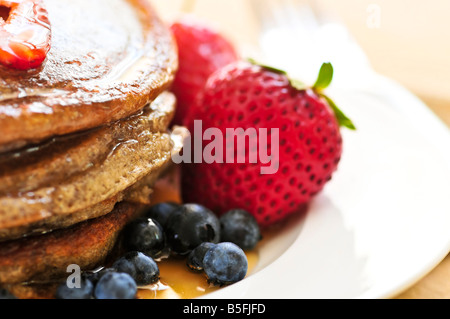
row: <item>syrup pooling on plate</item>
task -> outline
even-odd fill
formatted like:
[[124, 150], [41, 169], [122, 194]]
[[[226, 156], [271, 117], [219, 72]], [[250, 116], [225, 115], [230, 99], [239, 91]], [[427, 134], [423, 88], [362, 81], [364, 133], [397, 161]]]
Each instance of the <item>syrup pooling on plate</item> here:
[[50, 48], [51, 30], [47, 12], [45, 8], [42, 0], [36, 0], [12, 1], [0, 0], [0, 64], [8, 68], [20, 70], [27, 70], [39, 67], [45, 59]]
[[[190, 299], [199, 297], [221, 289], [220, 287], [210, 285], [207, 281], [206, 277], [203, 273], [191, 271], [187, 266], [185, 259], [169, 258], [158, 262], [161, 276], [160, 282], [154, 285], [139, 288], [137, 296], [140, 299]], [[246, 253], [249, 264], [247, 276], [251, 275], [252, 270], [256, 267], [258, 260], [258, 251], [245, 252]]]

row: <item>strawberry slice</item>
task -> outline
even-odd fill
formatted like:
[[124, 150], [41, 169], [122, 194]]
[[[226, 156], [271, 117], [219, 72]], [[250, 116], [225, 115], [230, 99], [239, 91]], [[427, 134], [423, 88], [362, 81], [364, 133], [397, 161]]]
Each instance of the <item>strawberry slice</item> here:
[[34, 69], [40, 67], [44, 61], [50, 48], [51, 30], [47, 12], [44, 6], [43, 0], [9, 0], [11, 1], [0, 0], [0, 64], [10, 69], [25, 70]]

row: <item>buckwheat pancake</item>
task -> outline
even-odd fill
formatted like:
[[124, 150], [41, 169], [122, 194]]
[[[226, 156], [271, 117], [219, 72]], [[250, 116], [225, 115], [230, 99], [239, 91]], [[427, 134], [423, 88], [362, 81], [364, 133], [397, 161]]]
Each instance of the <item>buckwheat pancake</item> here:
[[0, 151], [16, 149], [30, 143], [36, 143], [57, 135], [63, 135], [97, 127], [134, 114], [168, 88], [172, 81], [178, 65], [176, 46], [168, 29], [158, 17], [147, 0], [45, 0], [52, 31], [51, 46], [47, 59], [41, 69], [26, 73], [0, 69]]
[[51, 25], [51, 48], [41, 68], [27, 71], [17, 71], [0, 67], [0, 286], [9, 289], [19, 298], [48, 298], [52, 291], [44, 287], [67, 278], [67, 265], [76, 264], [83, 270], [90, 270], [101, 265], [116, 252], [121, 231], [126, 224], [138, 216], [145, 206], [151, 204], [151, 194], [155, 184], [172, 165], [171, 156], [180, 151], [187, 131], [181, 127], [169, 128], [177, 105], [173, 94], [168, 92], [178, 65], [177, 50], [170, 31], [158, 17], [147, 0], [44, 0]]
[[124, 202], [117, 205], [111, 213], [102, 217], [84, 222], [65, 229], [58, 230], [45, 234], [2, 243], [0, 247], [0, 282], [2, 286], [11, 284], [50, 283], [56, 280], [60, 280], [67, 276], [67, 267], [72, 264], [77, 264], [82, 270], [91, 270], [101, 265], [107, 259], [117, 242], [121, 231], [125, 225], [139, 215], [139, 205]]
[[176, 143], [177, 133], [170, 133], [167, 129], [175, 110], [175, 97], [167, 92], [162, 94], [152, 103], [136, 114], [129, 117], [89, 131], [68, 136], [55, 138], [41, 145], [23, 149], [19, 151], [0, 154], [0, 241], [18, 238], [23, 236], [67, 227], [79, 222], [104, 215], [111, 211], [117, 202], [124, 201], [148, 204], [152, 186], [164, 168], [170, 164], [172, 153], [180, 151], [181, 146]]
[[[142, 215], [146, 205], [124, 202], [116, 204], [111, 213], [104, 216], [79, 223], [70, 227], [43, 234], [0, 243], [0, 286], [6, 288], [18, 298], [25, 299], [54, 299], [56, 288], [68, 278], [67, 267], [72, 264], [79, 265], [82, 270], [92, 271], [101, 267], [108, 267], [119, 256], [123, 254], [121, 243], [121, 231], [126, 224]], [[166, 170], [164, 170], [155, 185], [155, 192], [150, 199], [155, 202], [172, 201], [179, 202], [178, 183], [179, 174], [176, 166], [171, 166]], [[176, 144], [180, 142], [186, 132], [183, 128], [175, 128], [176, 133], [179, 138], [175, 140]]]

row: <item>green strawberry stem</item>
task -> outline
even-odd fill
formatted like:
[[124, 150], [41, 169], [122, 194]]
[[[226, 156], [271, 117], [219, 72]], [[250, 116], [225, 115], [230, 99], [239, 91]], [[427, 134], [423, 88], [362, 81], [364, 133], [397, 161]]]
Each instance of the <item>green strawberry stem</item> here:
[[333, 100], [332, 100], [327, 96], [322, 94], [318, 94], [326, 100], [329, 106], [330, 106], [334, 113], [340, 126], [342, 126], [352, 130], [356, 130], [356, 128], [352, 121], [337, 107]]
[[316, 91], [320, 91], [326, 89], [331, 83], [333, 78], [334, 72], [334, 71], [333, 67], [331, 63], [323, 63], [320, 69], [318, 77], [313, 87]]
[[334, 72], [333, 67], [331, 63], [323, 63], [320, 69], [318, 77], [313, 87], [316, 93], [326, 100], [328, 104], [334, 112], [338, 122], [340, 126], [342, 126], [352, 130], [356, 130], [356, 128], [352, 121], [340, 110], [331, 98], [330, 98], [321, 92], [328, 87], [331, 83], [333, 78]]
[[[356, 128], [352, 121], [338, 108], [334, 101], [324, 94], [323, 92], [331, 83], [333, 78], [334, 72], [333, 67], [331, 63], [323, 63], [320, 69], [318, 77], [315, 83], [312, 88], [320, 97], [324, 98], [334, 113], [338, 122], [341, 127], [345, 127], [352, 130], [356, 130]], [[263, 67], [269, 71], [281, 74], [286, 75], [292, 87], [296, 89], [301, 91], [305, 90], [309, 88], [306, 84], [296, 79], [290, 78], [286, 71], [282, 70], [266, 65], [262, 64], [258, 62], [253, 59], [247, 59], [251, 63]]]

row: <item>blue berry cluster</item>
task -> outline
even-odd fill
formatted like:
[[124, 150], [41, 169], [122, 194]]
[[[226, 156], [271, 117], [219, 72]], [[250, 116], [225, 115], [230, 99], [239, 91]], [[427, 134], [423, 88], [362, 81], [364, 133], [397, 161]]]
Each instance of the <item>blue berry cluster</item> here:
[[152, 284], [159, 281], [159, 269], [157, 264], [154, 259], [140, 252], [132, 251], [126, 254], [115, 261], [111, 267], [103, 268], [98, 271], [84, 271], [79, 288], [69, 288], [66, 283], [61, 284], [56, 291], [56, 299], [133, 299], [136, 297], [138, 286]]
[[261, 238], [259, 227], [253, 216], [244, 210], [234, 210], [230, 211], [219, 218], [212, 211], [205, 207], [197, 204], [185, 204], [181, 205], [169, 202], [153, 205], [139, 218], [128, 224], [122, 233], [121, 244], [125, 253], [109, 267], [95, 272], [84, 272], [80, 288], [68, 288], [64, 282], [58, 289], [55, 297], [62, 299], [132, 299], [136, 297], [138, 287], [155, 283], [159, 281], [160, 275], [157, 261], [174, 255], [185, 258], [187, 266], [194, 271], [204, 272], [209, 283], [220, 286], [231, 284], [240, 281], [246, 276], [248, 268], [248, 261], [244, 251], [254, 249]]
[[246, 275], [248, 267], [248, 262], [244, 251], [248, 251], [254, 249], [261, 238], [260, 228], [255, 219], [251, 214], [244, 210], [236, 209], [228, 212], [219, 218], [220, 230], [220, 242], [203, 242], [192, 250], [187, 257], [187, 266], [194, 271], [204, 271], [209, 283], [220, 286], [231, 284], [242, 280]]

